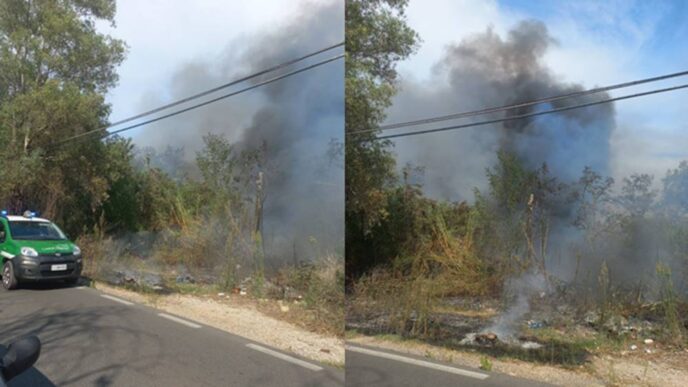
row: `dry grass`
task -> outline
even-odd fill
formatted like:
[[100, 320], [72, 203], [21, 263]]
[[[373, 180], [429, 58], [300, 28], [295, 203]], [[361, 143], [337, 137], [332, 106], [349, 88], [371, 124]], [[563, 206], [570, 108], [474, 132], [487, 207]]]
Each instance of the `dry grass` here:
[[[134, 255], [130, 246], [122, 240], [95, 235], [82, 236], [78, 241], [84, 256], [84, 276], [106, 282], [111, 279], [112, 271], [126, 268], [134, 271], [155, 273], [162, 277], [165, 292], [202, 296], [236, 291], [240, 286], [248, 292], [248, 297], [256, 301], [260, 309], [269, 315], [291, 322], [311, 331], [342, 337], [344, 330], [344, 263], [341, 257], [327, 256], [311, 264], [285, 267], [265, 278], [263, 272], [256, 274], [255, 267], [263, 267], [254, 263], [255, 256], [250, 256], [256, 246], [250, 246], [238, 230], [227, 232], [224, 236], [214, 235], [193, 222], [187, 222], [183, 231], [168, 231], [159, 233], [147, 249], [147, 256]], [[176, 282], [177, 270], [181, 265], [199, 280], [191, 284]], [[149, 293], [155, 292], [142, 285], [127, 288], [140, 292]], [[275, 302], [258, 302], [262, 300], [280, 301], [279, 305]]]
[[391, 333], [429, 338], [432, 334], [432, 315], [446, 306], [442, 304], [442, 300], [450, 296], [488, 296], [497, 289], [495, 277], [486, 272], [475, 254], [475, 247], [470, 233], [463, 237], [453, 235], [447, 228], [442, 218], [438, 216], [432, 224], [432, 237], [422, 241], [415, 254], [397, 258], [390, 268], [379, 268], [360, 278], [353, 284], [351, 295], [348, 299], [348, 312], [353, 319], [375, 320], [378, 316], [378, 326], [373, 330], [383, 333]]
[[273, 285], [267, 296], [276, 299], [291, 303], [290, 311], [294, 310], [289, 316], [308, 329], [336, 335], [342, 337], [344, 333], [345, 298], [344, 289], [344, 262], [340, 257], [328, 256], [313, 264], [283, 268], [270, 281]]

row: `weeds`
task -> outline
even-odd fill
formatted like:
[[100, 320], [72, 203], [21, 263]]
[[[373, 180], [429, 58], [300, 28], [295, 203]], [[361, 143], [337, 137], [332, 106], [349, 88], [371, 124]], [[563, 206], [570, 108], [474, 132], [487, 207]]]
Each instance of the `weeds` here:
[[[150, 295], [162, 292], [139, 279], [148, 273], [161, 276], [163, 292], [196, 295], [207, 295], [215, 292], [238, 293], [238, 288], [247, 291], [249, 298], [258, 300], [269, 299], [289, 302], [289, 311], [276, 313], [276, 317], [289, 320], [310, 330], [343, 336], [344, 306], [344, 264], [341, 257], [327, 256], [313, 263], [286, 267], [266, 274], [263, 261], [262, 247], [259, 238], [254, 239], [254, 244], [248, 243], [238, 229], [226, 231], [220, 239], [199, 222], [185, 218], [184, 230], [165, 230], [160, 232], [141, 250], [131, 240], [82, 236], [77, 242], [82, 249], [85, 261], [84, 276], [117, 285], [118, 273], [130, 273], [138, 278], [134, 282], [118, 283], [125, 288]], [[196, 283], [176, 282], [179, 266], [197, 278]], [[270, 311], [269, 303], [264, 303], [264, 311]], [[229, 255], [223, 256], [222, 251]]]
[[679, 315], [677, 297], [675, 292], [670, 268], [664, 264], [658, 263], [656, 269], [659, 281], [660, 289], [660, 296], [664, 320], [666, 340], [676, 345], [684, 345], [685, 328], [683, 326]]
[[598, 299], [599, 306], [600, 316], [597, 322], [598, 326], [602, 326], [607, 320], [609, 316], [610, 302], [610, 286], [609, 271], [607, 265], [603, 260], [598, 277], [599, 301]]
[[493, 367], [493, 365], [491, 361], [488, 357], [484, 356], [483, 355], [480, 359], [480, 366], [479, 368], [485, 371], [491, 371]]
[[302, 319], [312, 329], [335, 334], [341, 337], [344, 333], [344, 310], [345, 306], [344, 283], [344, 263], [340, 257], [328, 256], [312, 264], [301, 265], [297, 267], [286, 267], [279, 271], [272, 282], [271, 292], [266, 292], [269, 297], [282, 300], [293, 301], [304, 315]]

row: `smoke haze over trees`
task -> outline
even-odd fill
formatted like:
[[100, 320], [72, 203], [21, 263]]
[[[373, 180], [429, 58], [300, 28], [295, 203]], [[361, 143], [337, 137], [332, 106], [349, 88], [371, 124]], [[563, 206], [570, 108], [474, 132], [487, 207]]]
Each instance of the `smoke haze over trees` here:
[[[437, 133], [406, 137], [383, 143], [397, 176], [381, 186], [376, 209], [383, 216], [363, 234], [347, 233], [347, 246], [359, 254], [352, 281], [352, 316], [374, 316], [373, 321], [388, 317], [386, 328], [400, 334], [425, 335], [433, 331], [433, 310], [447, 306], [441, 300], [456, 297], [503, 297], [507, 299], [504, 318], [495, 322], [500, 334], [529, 311], [529, 298], [543, 294], [569, 295], [581, 305], [604, 308], [600, 305], [633, 305], [664, 300], [661, 288], [667, 272], [680, 299], [688, 298], [688, 255], [685, 243], [688, 227], [683, 197], [688, 196], [685, 162], [673, 166], [668, 172], [656, 176], [624, 169], [627, 175], [612, 176], [613, 139], [618, 129], [615, 104], [606, 104], [538, 117]], [[449, 46], [427, 82], [404, 80], [387, 111], [385, 124], [512, 104], [584, 90], [581, 85], [561, 82], [543, 61], [548, 49], [557, 44], [541, 21], [521, 21], [503, 37], [489, 29]], [[462, 120], [456, 124], [519, 115], [609, 98], [606, 92]], [[388, 131], [384, 134], [439, 127], [438, 123]]]
[[[343, 169], [341, 156], [331, 155], [330, 141], [343, 139], [343, 61], [338, 61], [188, 113], [177, 118], [152, 125], [134, 136], [134, 142], [142, 148], [141, 156], [149, 155], [153, 165], [172, 175], [198, 177], [198, 170], [192, 166], [195, 153], [203, 147], [202, 137], [209, 133], [226, 137], [237, 152], [261, 150], [265, 185], [264, 227], [266, 243], [273, 251], [291, 251], [295, 248], [307, 255], [312, 254], [313, 240], [319, 249], [331, 252], [343, 249]], [[217, 58], [200, 58], [192, 60], [181, 67], [170, 81], [170, 99], [178, 99], [336, 43], [343, 40], [343, 4], [335, 1], [316, 6], [273, 31], [230, 41]], [[155, 98], [141, 105], [141, 111], [165, 102]], [[335, 50], [304, 62], [303, 66], [334, 55]], [[259, 78], [255, 83], [270, 78], [273, 74]]]
[[[613, 104], [607, 104], [558, 114], [519, 120], [400, 140], [396, 141], [396, 151], [401, 165], [409, 162], [426, 167], [424, 183], [426, 192], [434, 197], [455, 200], [471, 200], [473, 187], [485, 187], [484, 170], [495, 162], [498, 149], [516, 153], [531, 169], [545, 162], [556, 177], [573, 180], [587, 165], [602, 174], [609, 174], [610, 140], [616, 124]], [[426, 84], [404, 83], [389, 112], [391, 122], [418, 118], [417, 112], [423, 112], [424, 117], [518, 103], [582, 90], [581, 85], [561, 83], [544, 63], [544, 56], [549, 48], [557, 43], [549, 34], [544, 24], [538, 21], [521, 21], [504, 39], [490, 29], [448, 47], [444, 58], [434, 66], [434, 77]], [[516, 109], [507, 112], [471, 118], [475, 121], [518, 115], [607, 98], [606, 92], [595, 95]]]

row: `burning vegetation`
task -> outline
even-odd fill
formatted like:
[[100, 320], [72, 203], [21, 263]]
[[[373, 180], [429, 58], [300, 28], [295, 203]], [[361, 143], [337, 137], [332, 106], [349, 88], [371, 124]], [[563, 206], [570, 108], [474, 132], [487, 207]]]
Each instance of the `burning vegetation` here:
[[[418, 187], [406, 184], [389, 193], [390, 215], [373, 233], [393, 227], [382, 235], [394, 235], [393, 239], [377, 239], [373, 252], [379, 255], [394, 248], [389, 262], [371, 269], [351, 283], [348, 320], [349, 328], [373, 334], [390, 333], [423, 338], [447, 346], [469, 347], [495, 354], [508, 354], [535, 360], [579, 364], [595, 349], [616, 345], [641, 347], [647, 338], [665, 348], [679, 348], [687, 345], [686, 282], [688, 215], [685, 207], [679, 211], [671, 205], [674, 189], [688, 181], [688, 163], [683, 163], [664, 178], [662, 188], [654, 191], [649, 176], [634, 176], [623, 181], [619, 193], [613, 193], [614, 183], [585, 168], [580, 180], [559, 184], [545, 168], [527, 170], [513, 154], [501, 153], [498, 165], [488, 171], [490, 189], [486, 192], [477, 191], [475, 204], [445, 202], [425, 198]], [[563, 205], [569, 206], [570, 226], [555, 216]], [[552, 236], [563, 230], [556, 227], [566, 227], [573, 233], [565, 239]]]
[[[89, 251], [88, 273], [98, 279], [142, 290], [160, 292], [173, 291], [244, 296], [258, 301], [268, 299], [280, 302], [280, 316], [322, 332], [341, 334], [343, 317], [342, 192], [343, 169], [337, 156], [329, 152], [331, 139], [341, 137], [342, 113], [342, 64], [332, 63], [302, 76], [286, 78], [233, 99], [190, 112], [178, 119], [159, 122], [135, 137], [135, 145], [122, 141], [122, 153], [128, 158], [108, 191], [108, 199], [97, 213], [102, 220], [79, 240]], [[297, 16], [278, 30], [252, 36], [248, 45], [244, 40], [229, 43], [215, 60], [196, 58], [178, 69], [170, 81], [171, 98], [175, 100], [270, 67], [341, 40], [341, 29], [333, 28], [341, 19], [342, 4], [330, 2], [320, 4]], [[268, 74], [251, 82], [259, 83], [277, 74]], [[158, 105], [164, 101], [145, 101], [144, 105]]]
[[[610, 176], [611, 138], [616, 126], [614, 105], [604, 105], [542, 118], [512, 121], [448, 134], [419, 136], [396, 143], [396, 159], [402, 162], [413, 160], [423, 167], [405, 166], [396, 180], [379, 186], [377, 196], [383, 201], [380, 219], [361, 233], [362, 225], [347, 235], [347, 265], [354, 264], [348, 272], [347, 328], [369, 334], [393, 334], [422, 339], [436, 344], [549, 363], [582, 364], [593, 353], [612, 349], [648, 355], [656, 351], [680, 349], [688, 345], [688, 161], [681, 162], [660, 178], [642, 172], [615, 179]], [[553, 42], [542, 22], [529, 21], [519, 24], [503, 39], [490, 30], [448, 48], [445, 59], [436, 65], [436, 87], [431, 90], [409, 82], [389, 110], [397, 122], [415, 118], [418, 110], [428, 114], [504, 105], [581, 90], [582, 86], [559, 83], [541, 59]], [[506, 115], [521, 115], [549, 107], [533, 106], [510, 111]], [[587, 102], [601, 96], [557, 102], [552, 105]]]
[[[342, 199], [343, 167], [328, 152], [331, 139], [341, 137], [343, 92], [341, 63], [335, 62], [220, 102], [144, 126], [132, 139], [107, 135], [111, 109], [105, 96], [118, 82], [117, 68], [126, 57], [126, 43], [96, 29], [99, 22], [115, 23], [116, 2], [111, 0], [90, 2], [69, 0], [57, 2], [0, 1], [0, 182], [0, 204], [12, 212], [34, 209], [57, 223], [80, 244], [84, 252], [85, 273], [93, 278], [148, 291], [178, 291], [244, 294], [257, 299], [269, 297], [292, 303], [316, 329], [340, 333], [343, 318]], [[162, 98], [158, 88], [142, 103], [141, 112], [186, 97], [342, 41], [342, 2], [317, 4], [294, 16], [278, 29], [228, 41], [215, 58], [196, 58], [184, 64], [163, 89], [170, 93]], [[245, 82], [254, 85], [279, 74], [273, 73]]]

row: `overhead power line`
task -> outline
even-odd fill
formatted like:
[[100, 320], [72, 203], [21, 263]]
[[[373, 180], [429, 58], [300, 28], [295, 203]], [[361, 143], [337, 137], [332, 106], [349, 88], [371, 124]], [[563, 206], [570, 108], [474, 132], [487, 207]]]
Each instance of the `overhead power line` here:
[[688, 75], [688, 71], [684, 71], [617, 84], [554, 96], [541, 98], [525, 102], [488, 108], [445, 115], [403, 122], [389, 124], [370, 129], [366, 129], [349, 132], [347, 135], [352, 135], [376, 132], [405, 127], [414, 126], [438, 122], [492, 113], [536, 105], [541, 103], [552, 102], [560, 100], [594, 94], [612, 90], [634, 86]]
[[235, 80], [218, 86], [182, 99], [170, 103], [148, 111], [140, 113], [134, 116], [129, 117], [110, 124], [107, 128], [116, 126], [167, 109], [213, 93], [259, 76], [284, 68], [304, 60], [344, 45], [344, 41], [340, 43], [318, 50], [297, 58], [288, 61]]
[[682, 85], [665, 88], [618, 97], [612, 98], [586, 103], [526, 114], [516, 115], [514, 116], [477, 122], [430, 129], [380, 136], [370, 139], [365, 139], [362, 141], [372, 141], [395, 138], [424, 134], [439, 132], [498, 123], [508, 121], [521, 119], [549, 114], [587, 107], [644, 96], [688, 88], [688, 84], [682, 84]]
[[[155, 122], [193, 110], [210, 104], [257, 88], [277, 81], [318, 67], [337, 60], [343, 58], [344, 54], [342, 54], [323, 60], [317, 62], [302, 68], [297, 69], [269, 79], [241, 89], [185, 108], [148, 120], [119, 129], [105, 133], [99, 136], [100, 139], [104, 138]], [[73, 136], [57, 143], [54, 145], [60, 145], [86, 136], [94, 133], [94, 131], [90, 131]]]
[[[172, 102], [158, 107], [115, 122], [108, 125], [70, 137], [55, 144], [58, 145], [67, 142], [123, 124], [191, 101], [208, 95], [263, 75], [282, 69], [307, 59], [337, 48], [343, 46], [345, 42], [341, 42], [336, 44], [326, 47], [299, 57], [279, 64], [223, 84], [204, 91]], [[339, 59], [340, 56], [327, 61], [310, 66], [294, 73], [295, 74], [318, 66], [327, 63], [332, 60]], [[276, 80], [284, 78], [283, 76], [278, 78], [270, 80], [257, 85], [267, 84]], [[246, 91], [256, 87], [246, 88]], [[172, 114], [164, 117], [168, 117], [177, 114]], [[224, 98], [220, 98], [212, 101], [220, 100]], [[193, 110], [191, 109], [185, 109], [184, 111]], [[233, 93], [229, 96], [239, 93]], [[100, 138], [108, 136], [107, 134]]]

